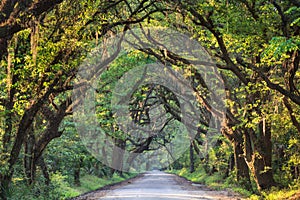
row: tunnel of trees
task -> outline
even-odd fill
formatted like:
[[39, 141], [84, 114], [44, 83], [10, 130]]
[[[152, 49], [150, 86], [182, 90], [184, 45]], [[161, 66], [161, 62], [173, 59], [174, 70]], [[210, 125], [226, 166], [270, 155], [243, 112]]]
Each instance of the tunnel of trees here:
[[[177, 70], [182, 71], [184, 77], [192, 83], [192, 89], [198, 98], [198, 113], [194, 113], [201, 125], [193, 128], [197, 130], [182, 156], [169, 165], [169, 170], [188, 169], [189, 173], [203, 172], [209, 175], [217, 174], [252, 192], [260, 193], [273, 187], [286, 188], [299, 184], [300, 168], [300, 73], [299, 69], [300, 55], [300, 3], [295, 0], [214, 0], [204, 1], [116, 0], [112, 1], [98, 0], [29, 0], [25, 1], [9, 0], [2, 0], [0, 4], [0, 139], [0, 195], [2, 199], [17, 198], [23, 192], [28, 190], [32, 198], [37, 198], [42, 195], [57, 199], [66, 194], [66, 185], [80, 186], [82, 176], [88, 174], [99, 177], [126, 176], [126, 172], [122, 172], [122, 165], [112, 170], [92, 156], [83, 145], [75, 127], [77, 122], [73, 120], [73, 110], [79, 102], [72, 100], [72, 92], [80, 64], [93, 49], [110, 37], [125, 30], [147, 27], [164, 27], [188, 35], [199, 43], [208, 53], [213, 60], [225, 90], [224, 111], [213, 109], [207, 102], [205, 93], [212, 93], [203, 82], [203, 75], [194, 70], [192, 62], [168, 51], [157, 48], [136, 49], [121, 56], [110, 62], [98, 84], [96, 106], [98, 125], [107, 133], [106, 137], [113, 139], [115, 145], [134, 153], [146, 153], [151, 156], [151, 152], [163, 145], [166, 149], [171, 140], [176, 137], [177, 132], [173, 127], [183, 121], [178, 98], [168, 88], [158, 84], [145, 84], [135, 90], [130, 98], [130, 118], [139, 125], [151, 123], [150, 111], [153, 107], [162, 109], [167, 119], [160, 127], [158, 134], [136, 140], [119, 130], [113, 116], [111, 101], [115, 84], [125, 73], [135, 67], [159, 61]], [[203, 148], [203, 138], [206, 134], [212, 117], [221, 121], [214, 137], [215, 144], [212, 149]], [[121, 158], [116, 158], [110, 162], [117, 162]]]

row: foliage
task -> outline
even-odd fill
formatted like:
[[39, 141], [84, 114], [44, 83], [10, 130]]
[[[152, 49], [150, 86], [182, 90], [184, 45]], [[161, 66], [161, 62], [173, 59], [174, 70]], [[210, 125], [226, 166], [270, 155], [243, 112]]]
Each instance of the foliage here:
[[12, 200], [19, 199], [26, 199], [30, 200], [47, 199], [51, 200], [64, 199], [69, 199], [72, 197], [78, 196], [81, 194], [95, 190], [100, 188], [104, 186], [119, 182], [134, 176], [134, 174], [129, 174], [122, 177], [116, 174], [111, 178], [100, 178], [94, 175], [85, 174], [81, 178], [81, 186], [75, 186], [67, 181], [68, 177], [59, 173], [52, 174], [51, 178], [52, 182], [50, 186], [46, 186], [43, 182], [43, 180], [39, 180], [34, 186], [26, 186], [26, 184], [20, 182], [14, 185], [10, 190], [9, 194], [8, 199]]
[[[300, 127], [300, 75], [299, 71], [300, 49], [300, 7], [297, 1], [232, 0], [210, 1], [152, 1], [58, 0], [49, 1], [37, 0], [35, 1], [2, 1], [0, 8], [0, 182], [0, 198], [17, 199], [49, 199], [67, 198], [122, 179], [113, 171], [90, 155], [81, 143], [71, 115], [76, 102], [71, 102], [71, 94], [80, 64], [92, 49], [115, 33], [135, 27], [152, 26], [161, 26], [171, 28], [188, 35], [200, 42], [216, 63], [217, 70], [221, 73], [226, 90], [226, 112], [220, 114], [226, 118], [222, 122], [222, 126], [214, 140], [217, 145], [208, 149], [203, 148], [202, 139], [205, 135], [205, 129], [200, 132], [191, 143], [190, 149], [170, 166], [177, 173], [194, 181], [210, 185], [215, 188], [232, 187], [248, 196], [250, 192], [260, 194], [261, 198], [272, 199], [281, 195], [283, 199], [298, 194], [300, 171], [299, 137]], [[151, 63], [158, 60], [164, 63], [172, 63], [172, 67], [183, 71], [185, 78], [193, 80], [195, 93], [205, 100], [207, 96], [202, 93], [213, 93], [201, 83], [202, 75], [192, 72], [190, 62], [179, 59], [170, 52], [152, 48], [123, 53], [113, 61], [101, 76], [98, 86], [96, 107], [99, 126], [104, 129], [109, 137], [120, 140], [118, 144], [138, 153], [145, 153], [167, 144], [180, 131], [173, 129], [180, 121], [180, 112], [177, 100], [167, 87], [144, 85], [139, 87], [131, 97], [131, 112], [139, 109], [139, 117], [149, 114], [145, 106], [148, 100], [146, 94], [150, 93], [168, 113], [171, 122], [145, 146], [143, 141], [134, 141], [118, 128], [114, 118], [111, 106], [112, 91], [119, 79], [127, 72], [135, 67]], [[205, 114], [219, 116], [215, 111], [211, 111], [208, 106], [200, 102]], [[239, 186], [242, 178], [253, 187], [247, 191]], [[137, 121], [140, 125], [148, 121], [144, 119]], [[282, 191], [274, 186], [283, 187]], [[205, 127], [205, 119], [201, 126]]]
[[253, 194], [252, 193], [239, 186], [236, 182], [230, 179], [234, 179], [234, 174], [233, 174], [229, 177], [226, 179], [224, 179], [223, 175], [219, 173], [216, 173], [212, 175], [208, 175], [202, 167], [199, 167], [195, 172], [191, 173], [190, 173], [188, 169], [184, 168], [180, 170], [172, 170], [168, 172], [173, 173], [183, 177], [195, 183], [203, 184], [207, 186], [212, 189], [219, 190], [223, 190], [225, 189], [233, 191], [240, 194], [245, 197], [249, 197]]

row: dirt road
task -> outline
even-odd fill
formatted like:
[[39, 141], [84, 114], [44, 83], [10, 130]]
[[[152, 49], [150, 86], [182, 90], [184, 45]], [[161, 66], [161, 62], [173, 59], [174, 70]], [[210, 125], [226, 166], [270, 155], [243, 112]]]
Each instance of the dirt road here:
[[140, 177], [133, 180], [127, 184], [119, 187], [114, 187], [109, 190], [94, 192], [80, 199], [97, 200], [162, 200], [211, 200], [215, 199], [230, 200], [236, 200], [241, 198], [231, 192], [225, 191], [217, 191], [211, 190], [206, 187], [202, 185], [198, 185], [192, 184], [184, 179], [174, 175], [158, 171], [154, 171], [146, 173]]

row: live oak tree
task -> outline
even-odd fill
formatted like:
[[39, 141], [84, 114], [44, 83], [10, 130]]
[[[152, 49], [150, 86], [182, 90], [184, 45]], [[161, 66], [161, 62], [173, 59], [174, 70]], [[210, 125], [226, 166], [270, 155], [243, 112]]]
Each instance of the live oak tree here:
[[[249, 183], [248, 167], [254, 177], [259, 189], [268, 189], [275, 184], [273, 177], [271, 161], [272, 155], [271, 135], [272, 129], [272, 109], [268, 106], [276, 96], [281, 96], [286, 108], [291, 114], [290, 119], [299, 132], [299, 119], [292, 114], [295, 110], [295, 105], [299, 105], [299, 62], [299, 16], [296, 12], [299, 3], [292, 1], [281, 2], [273, 1], [216, 1], [204, 2], [176, 1], [169, 4], [178, 6], [178, 11], [182, 16], [182, 23], [186, 25], [183, 27], [193, 34], [211, 53], [215, 57], [217, 64], [224, 76], [226, 87], [228, 91], [228, 103], [227, 118], [224, 124], [223, 134], [232, 141], [235, 149], [235, 154], [238, 177], [246, 178]], [[235, 79], [230, 81], [231, 74], [235, 74]]]
[[[299, 105], [298, 77], [299, 59], [299, 15], [295, 13], [298, 9], [295, 1], [286, 2], [244, 1], [232, 2], [228, 1], [214, 2], [216, 1], [206, 2], [173, 1], [168, 3], [179, 15], [174, 14], [165, 15], [169, 25], [185, 32], [193, 34], [217, 61], [217, 65], [224, 77], [226, 90], [228, 90], [227, 101], [228, 106], [222, 132], [232, 143], [234, 147], [238, 179], [244, 180], [249, 189], [250, 181], [249, 170], [252, 173], [259, 189], [267, 189], [276, 184], [273, 178], [272, 165], [272, 150], [271, 139], [273, 110], [267, 105], [278, 96], [282, 96], [282, 101], [290, 114], [290, 120], [299, 132], [299, 119], [294, 116], [296, 111], [293, 105]], [[182, 62], [182, 58], [174, 58], [171, 52], [159, 54], [152, 51], [142, 50], [154, 55], [161, 60], [166, 59], [170, 62], [177, 63]], [[181, 24], [176, 23], [181, 19]], [[219, 114], [212, 112], [215, 116]], [[187, 60], [186, 64], [191, 63]]]
[[[70, 101], [70, 91], [79, 65], [88, 51], [102, 42], [107, 32], [111, 35], [135, 26], [162, 26], [172, 28], [192, 36], [203, 46], [216, 61], [216, 65], [223, 77], [227, 97], [226, 102], [227, 109], [221, 132], [232, 144], [238, 181], [250, 189], [250, 174], [254, 176], [258, 189], [268, 189], [277, 184], [273, 177], [274, 171], [284, 169], [291, 173], [291, 178], [299, 177], [298, 145], [300, 129], [299, 114], [300, 97], [299, 86], [300, 75], [299, 70], [300, 27], [299, 2], [294, 0], [281, 1], [277, 0], [200, 1], [116, 0], [118, 1], [44, 0], [30, 1], [3, 0], [0, 4], [0, 88], [0, 116], [2, 120], [0, 135], [0, 181], [1, 197], [5, 198], [20, 157], [24, 160], [23, 165], [28, 185], [34, 183], [37, 165], [42, 169], [47, 180], [48, 176], [43, 153], [51, 141], [65, 133], [59, 127], [65, 116], [72, 113], [72, 108], [77, 102]], [[169, 52], [152, 49], [141, 49], [144, 53], [154, 56], [153, 58], [185, 70], [192, 63]], [[142, 98], [144, 93], [151, 91], [151, 86], [145, 86], [132, 97], [133, 119], [141, 119], [142, 114], [147, 116], [147, 108], [139, 105], [148, 101]], [[180, 112], [169, 105], [175, 102], [170, 93], [156, 88], [155, 96], [168, 99], [162, 104], [173, 118], [180, 122]], [[109, 103], [104, 99], [99, 98], [99, 120], [102, 125], [114, 126], [113, 118], [108, 111]], [[142, 152], [155, 146], [152, 140], [136, 142], [127, 140], [127, 147], [134, 151]], [[194, 88], [196, 93], [201, 94], [201, 89], [206, 90], [205, 85], [201, 85], [201, 75], [194, 72], [186, 71], [189, 78], [202, 87]], [[112, 136], [121, 147], [126, 140], [120, 131], [110, 129]], [[200, 153], [201, 139], [196, 137], [191, 143], [196, 153]], [[211, 109], [204, 102], [205, 114], [220, 117], [220, 113]], [[112, 83], [120, 76], [119, 72], [108, 71], [106, 75], [112, 78]], [[104, 89], [98, 92], [100, 96], [108, 94]], [[202, 123], [204, 129], [199, 131], [205, 135], [205, 119]], [[161, 144], [166, 138], [160, 137], [156, 142]], [[131, 54], [125, 59], [131, 59]], [[206, 163], [213, 162], [206, 159]]]
[[[71, 89], [70, 85], [76, 71], [77, 62], [74, 56], [79, 55], [82, 50], [80, 40], [79, 34], [74, 38], [76, 29], [82, 28], [86, 21], [79, 22], [75, 25], [72, 21], [84, 12], [75, 9], [67, 2], [61, 5], [57, 5], [62, 1], [54, 1], [50, 2], [42, 1], [28, 1], [24, 2], [12, 1], [3, 1], [1, 4], [1, 59], [2, 69], [1, 74], [6, 83], [2, 85], [1, 108], [4, 113], [3, 133], [1, 133], [1, 171], [0, 175], [1, 189], [1, 197], [4, 198], [14, 172], [14, 166], [18, 159], [23, 144], [25, 144], [25, 151], [26, 155], [24, 159], [25, 172], [30, 184], [34, 179], [34, 173], [36, 164], [41, 156], [42, 152], [50, 141], [55, 137], [59, 137], [61, 133], [58, 129], [60, 123], [63, 118], [70, 110], [70, 101], [63, 97], [61, 102], [57, 102], [56, 96], [62, 92]], [[39, 136], [36, 132], [41, 130], [34, 130], [33, 122], [37, 122], [37, 127], [44, 129]], [[43, 116], [43, 120], [47, 120], [48, 124], [40, 125], [37, 116]], [[74, 10], [73, 16], [69, 13]], [[67, 31], [72, 29], [72, 33]], [[62, 9], [66, 7], [70, 9]]]
[[[63, 133], [59, 129], [59, 125], [63, 118], [70, 113], [74, 102], [69, 101], [70, 93], [65, 92], [72, 89], [72, 83], [81, 59], [90, 48], [98, 44], [102, 36], [115, 27], [137, 23], [143, 21], [152, 14], [161, 10], [158, 6], [151, 7], [155, 3], [146, 1], [136, 4], [130, 4], [126, 1], [92, 1], [88, 2], [80, 1], [42, 1], [2, 1], [0, 7], [0, 39], [1, 75], [2, 79], [1, 110], [4, 123], [1, 129], [1, 165], [0, 178], [1, 197], [5, 198], [14, 173], [14, 169], [19, 157], [23, 145], [25, 149], [24, 163], [25, 173], [29, 184], [34, 182], [36, 165], [42, 161], [42, 153], [52, 139], [58, 137]], [[119, 10], [125, 8], [124, 12], [120, 13]]]

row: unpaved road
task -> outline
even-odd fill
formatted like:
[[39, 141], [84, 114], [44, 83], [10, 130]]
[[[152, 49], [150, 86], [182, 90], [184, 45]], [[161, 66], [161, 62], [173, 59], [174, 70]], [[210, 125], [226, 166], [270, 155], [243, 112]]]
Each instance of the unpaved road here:
[[217, 191], [211, 190], [206, 187], [202, 185], [196, 185], [189, 182], [184, 179], [174, 175], [158, 171], [146, 172], [143, 176], [142, 176], [131, 181], [125, 185], [124, 184], [119, 187], [115, 186], [109, 190], [103, 191], [97, 191], [90, 194], [86, 195], [78, 199], [93, 200], [158, 200], [210, 200], [214, 199], [227, 200], [234, 200], [241, 199], [239, 196], [231, 192], [225, 191]]

